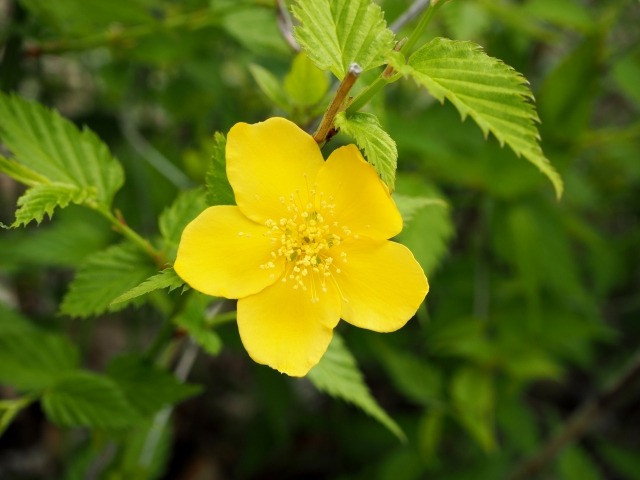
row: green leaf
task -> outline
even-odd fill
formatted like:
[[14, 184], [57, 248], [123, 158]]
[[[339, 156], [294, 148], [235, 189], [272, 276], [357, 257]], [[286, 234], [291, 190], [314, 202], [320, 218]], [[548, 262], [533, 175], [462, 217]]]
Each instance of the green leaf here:
[[207, 208], [204, 192], [202, 189], [195, 189], [180, 193], [171, 206], [164, 210], [159, 219], [159, 229], [162, 236], [164, 250], [168, 259], [173, 260], [175, 256], [182, 233], [187, 224], [193, 220], [198, 215]]
[[59, 184], [41, 184], [28, 189], [26, 193], [19, 198], [17, 204], [19, 208], [16, 212], [16, 219], [11, 227], [18, 227], [22, 225], [26, 225], [34, 220], [39, 224], [43, 219], [46, 214], [51, 218], [56, 207], [65, 208], [71, 203], [77, 204], [81, 204], [88, 198], [93, 197], [93, 189], [87, 188], [82, 189], [74, 186]]
[[92, 256], [81, 266], [72, 282], [60, 308], [61, 313], [75, 317], [87, 317], [126, 306], [127, 302], [120, 302], [114, 307], [110, 306], [113, 300], [135, 287], [156, 272], [156, 268], [144, 252], [135, 245], [124, 243], [109, 248]]
[[271, 72], [259, 65], [255, 64], [249, 64], [249, 70], [261, 91], [264, 93], [272, 103], [285, 111], [289, 111], [290, 107], [288, 101], [287, 96], [282, 86], [279, 81]]
[[342, 338], [334, 333], [333, 339], [327, 351], [320, 361], [308, 374], [308, 378], [319, 390], [337, 398], [342, 399], [357, 406], [377, 420], [388, 429], [402, 441], [406, 441], [406, 436], [397, 423], [384, 411], [371, 394], [366, 384], [353, 356], [347, 348]]
[[324, 71], [318, 69], [305, 53], [301, 52], [294, 59], [291, 70], [284, 79], [284, 88], [289, 97], [294, 104], [302, 107], [307, 107], [312, 106], [320, 102], [326, 94], [329, 88], [329, 81]]
[[43, 183], [47, 183], [47, 179], [38, 173], [23, 165], [10, 159], [8, 159], [0, 155], [0, 173], [4, 173], [19, 182], [29, 186], [34, 186]]
[[22, 398], [7, 400], [0, 400], [0, 437], [1, 437], [18, 413], [29, 405], [34, 400], [31, 396]]
[[355, 62], [365, 71], [380, 66], [386, 62], [386, 54], [393, 48], [394, 34], [386, 26], [382, 9], [370, 0], [299, 0], [291, 8], [294, 15], [302, 24], [294, 28], [294, 36], [313, 62], [323, 70], [330, 70], [339, 80], [345, 76], [350, 64]]
[[405, 224], [410, 222], [418, 212], [423, 210], [425, 208], [434, 206], [446, 208], [448, 205], [444, 200], [436, 198], [418, 197], [400, 194], [396, 193], [393, 194], [393, 198]]
[[495, 446], [494, 421], [493, 419], [495, 399], [495, 394], [491, 376], [486, 372], [472, 368], [462, 368], [453, 376], [451, 387], [451, 395], [460, 422], [483, 448], [487, 451], [493, 450]]
[[522, 76], [501, 61], [485, 54], [478, 45], [470, 42], [436, 38], [417, 50], [409, 59], [407, 65], [398, 65], [399, 71], [412, 77], [421, 85], [427, 88], [432, 95], [441, 102], [446, 98], [455, 105], [464, 120], [468, 114], [478, 124], [486, 137], [490, 131], [497, 138], [501, 145], [508, 144], [518, 156], [522, 155], [540, 169], [551, 181], [559, 198], [562, 194], [563, 186], [561, 178], [544, 155], [539, 144], [539, 135], [535, 124], [539, 121], [535, 108], [532, 103], [533, 97]]
[[183, 285], [184, 285], [184, 282], [172, 268], [163, 271], [146, 279], [146, 280], [137, 286], [114, 299], [111, 303], [111, 305], [123, 302], [128, 302], [134, 299], [160, 289], [168, 288], [170, 292]]
[[114, 358], [110, 363], [106, 372], [118, 385], [131, 405], [143, 416], [149, 416], [167, 406], [175, 404], [192, 396], [198, 394], [201, 390], [200, 386], [181, 383], [177, 378], [170, 373], [161, 369], [137, 356], [131, 355]]
[[[79, 130], [74, 124], [57, 113], [37, 103], [25, 100], [17, 96], [0, 94], [0, 137], [6, 146], [14, 156], [13, 160], [32, 172], [27, 179], [33, 184], [37, 175], [46, 179], [52, 183], [74, 186], [82, 190], [93, 189], [95, 201], [106, 206], [110, 206], [113, 196], [123, 183], [123, 172], [121, 166], [98, 137], [88, 129]], [[24, 168], [15, 179], [25, 178]]]
[[52, 422], [62, 427], [83, 426], [95, 428], [116, 429], [131, 426], [140, 420], [140, 416], [133, 407], [126, 399], [123, 393], [116, 383], [107, 377], [87, 372], [78, 372], [68, 375], [63, 378], [45, 392], [42, 399], [42, 405], [45, 413]]
[[373, 165], [385, 184], [393, 191], [395, 186], [395, 177], [396, 173], [398, 152], [395, 143], [386, 131], [382, 129], [376, 116], [372, 114], [358, 112], [348, 117], [343, 111], [335, 117], [335, 126], [347, 135], [353, 137], [359, 147], [363, 149], [368, 161]]
[[28, 319], [24, 317], [19, 313], [8, 306], [0, 302], [0, 336], [12, 333], [28, 333], [36, 330], [36, 328], [30, 323]]
[[49, 386], [56, 382], [60, 376], [76, 369], [79, 363], [79, 353], [77, 349], [67, 338], [60, 335], [45, 333], [32, 328], [23, 331], [5, 332], [0, 333], [0, 383], [7, 384], [20, 390], [38, 390]]
[[175, 322], [178, 326], [184, 329], [201, 348], [209, 354], [215, 356], [219, 353], [222, 347], [222, 341], [219, 336], [207, 322], [206, 314], [207, 306], [211, 302], [211, 298], [193, 291], [182, 312], [176, 317]]
[[595, 461], [591, 459], [589, 454], [576, 445], [570, 445], [561, 452], [558, 458], [558, 468], [561, 480], [601, 480], [604, 478]]
[[222, 133], [216, 132], [214, 136], [212, 147], [212, 160], [206, 176], [207, 199], [208, 205], [235, 205], [235, 196], [226, 174], [226, 138]]

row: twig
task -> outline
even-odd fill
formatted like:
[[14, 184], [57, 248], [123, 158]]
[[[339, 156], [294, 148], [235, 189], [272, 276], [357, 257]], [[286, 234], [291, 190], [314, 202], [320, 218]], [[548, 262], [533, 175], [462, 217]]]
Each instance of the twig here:
[[293, 51], [298, 52], [302, 49], [293, 35], [293, 22], [284, 0], [277, 0], [277, 24], [285, 40], [292, 49]]
[[430, 4], [430, 0], [415, 0], [413, 4], [399, 17], [395, 21], [390, 27], [390, 28], [395, 34], [404, 27], [408, 23], [421, 14]]
[[333, 123], [336, 115], [343, 109], [346, 97], [353, 86], [355, 82], [362, 72], [362, 68], [356, 63], [352, 63], [349, 67], [346, 75], [340, 84], [332, 101], [328, 107], [323, 117], [317, 130], [314, 135], [314, 140], [321, 145], [326, 142], [333, 127]]
[[522, 480], [531, 477], [541, 470], [570, 442], [582, 436], [591, 425], [606, 409], [611, 408], [621, 395], [629, 389], [635, 382], [640, 381], [640, 350], [638, 350], [624, 370], [620, 374], [609, 386], [582, 406], [572, 415], [558, 434], [551, 438], [539, 452], [516, 468], [508, 480]]

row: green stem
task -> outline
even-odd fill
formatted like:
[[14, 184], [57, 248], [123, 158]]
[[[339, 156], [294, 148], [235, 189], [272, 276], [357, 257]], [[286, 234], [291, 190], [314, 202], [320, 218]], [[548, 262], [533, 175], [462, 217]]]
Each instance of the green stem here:
[[435, 13], [446, 0], [432, 0], [429, 6], [420, 19], [418, 24], [411, 34], [409, 38], [400, 51], [405, 57], [410, 52], [430, 22]]

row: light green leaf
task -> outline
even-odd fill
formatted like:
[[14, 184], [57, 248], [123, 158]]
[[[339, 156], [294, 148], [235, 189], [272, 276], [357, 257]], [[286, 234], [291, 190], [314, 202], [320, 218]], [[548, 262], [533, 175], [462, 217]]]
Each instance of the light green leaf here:
[[175, 256], [180, 239], [185, 226], [206, 208], [205, 192], [201, 189], [195, 189], [180, 193], [171, 206], [164, 210], [159, 219], [159, 228], [163, 241], [165, 254], [168, 259], [173, 260]]
[[324, 71], [318, 69], [305, 53], [301, 52], [295, 58], [290, 71], [285, 78], [284, 83], [284, 89], [293, 103], [302, 107], [307, 107], [315, 105], [323, 99], [329, 88], [329, 81]]
[[342, 338], [334, 333], [333, 339], [327, 351], [320, 361], [308, 374], [308, 378], [319, 390], [337, 398], [342, 399], [357, 406], [377, 420], [388, 429], [402, 441], [406, 441], [406, 436], [397, 423], [384, 411], [371, 394], [366, 384], [353, 356], [347, 348]]
[[147, 294], [156, 290], [168, 288], [170, 292], [183, 285], [184, 285], [184, 282], [172, 268], [163, 271], [146, 279], [146, 280], [132, 289], [114, 299], [111, 303], [111, 305], [123, 302], [128, 302], [134, 299]]
[[235, 196], [226, 174], [226, 138], [222, 133], [216, 132], [213, 140], [211, 153], [212, 159], [209, 169], [206, 176], [207, 202], [211, 205], [235, 205]]
[[489, 373], [472, 368], [462, 368], [453, 376], [451, 387], [451, 396], [456, 409], [457, 417], [461, 423], [482, 447], [487, 451], [493, 450], [495, 446], [494, 419], [495, 394], [492, 379]]
[[341, 132], [354, 138], [358, 146], [363, 149], [368, 161], [373, 165], [385, 184], [393, 191], [395, 186], [395, 177], [397, 166], [397, 160], [398, 154], [395, 142], [389, 135], [380, 125], [376, 116], [374, 114], [358, 112], [348, 117], [342, 112], [335, 117], [335, 125]]
[[0, 172], [5, 174], [19, 182], [28, 186], [34, 186], [43, 183], [47, 183], [47, 179], [41, 175], [27, 167], [10, 159], [8, 159], [0, 155]]
[[153, 265], [147, 256], [135, 245], [124, 243], [109, 248], [92, 256], [81, 266], [72, 282], [60, 308], [61, 313], [75, 317], [86, 317], [126, 306], [127, 302], [120, 302], [114, 307], [110, 306], [113, 300], [138, 285], [157, 271], [157, 267]]
[[[104, 144], [94, 133], [87, 129], [79, 130], [74, 124], [57, 113], [37, 103], [25, 100], [15, 95], [0, 94], [0, 137], [6, 146], [13, 154], [13, 160], [32, 172], [27, 179], [33, 184], [37, 175], [46, 178], [49, 182], [73, 186], [83, 190], [94, 189], [96, 202], [109, 206], [115, 193], [123, 183], [123, 171], [117, 160], [113, 158]], [[25, 178], [24, 169], [15, 179]]]
[[400, 194], [396, 193], [393, 194], [393, 198], [405, 224], [409, 223], [417, 213], [427, 207], [434, 207], [432, 206], [447, 208], [448, 204], [444, 200], [436, 198], [418, 197]]
[[206, 313], [207, 307], [211, 302], [211, 298], [193, 291], [182, 312], [175, 319], [175, 323], [186, 331], [199, 346], [210, 355], [217, 356], [222, 347], [222, 341], [220, 337], [207, 322]]
[[559, 175], [544, 155], [539, 144], [539, 136], [536, 124], [539, 120], [533, 104], [533, 97], [524, 77], [502, 62], [485, 54], [479, 46], [470, 42], [436, 38], [417, 50], [409, 59], [407, 65], [398, 65], [399, 71], [414, 78], [419, 84], [427, 88], [432, 95], [441, 102], [446, 98], [455, 105], [464, 120], [468, 114], [477, 123], [485, 135], [492, 132], [501, 144], [507, 143], [518, 156], [522, 155], [540, 169], [551, 181], [559, 198], [562, 194], [563, 184]]
[[10, 385], [20, 390], [38, 390], [52, 385], [61, 375], [74, 370], [78, 367], [79, 355], [77, 348], [64, 336], [46, 333], [33, 329], [25, 329], [27, 330], [0, 333], [0, 383]]
[[141, 418], [137, 412], [127, 400], [121, 390], [115, 382], [107, 377], [87, 372], [78, 372], [68, 375], [63, 378], [45, 392], [42, 399], [42, 405], [45, 413], [52, 422], [62, 427], [81, 426], [109, 429], [116, 429], [130, 426], [138, 422]]
[[11, 227], [18, 227], [22, 225], [26, 225], [34, 220], [39, 224], [43, 219], [45, 215], [52, 217], [56, 207], [65, 208], [71, 203], [77, 204], [81, 204], [88, 198], [94, 196], [94, 189], [88, 188], [79, 188], [74, 186], [61, 184], [41, 184], [28, 189], [26, 193], [19, 198], [17, 204], [19, 207], [15, 214], [16, 218]]
[[249, 70], [261, 91], [278, 107], [285, 111], [289, 111], [290, 108], [285, 91], [279, 81], [271, 72], [259, 65], [255, 64], [249, 64]]
[[35, 399], [29, 396], [21, 398], [8, 400], [0, 400], [0, 437], [1, 437], [18, 413], [29, 405]]
[[131, 405], [143, 416], [152, 415], [164, 407], [175, 404], [200, 392], [200, 386], [181, 383], [176, 377], [137, 356], [131, 355], [114, 358], [110, 363], [106, 372], [118, 385]]
[[294, 36], [315, 64], [323, 70], [329, 70], [340, 79], [344, 77], [351, 63], [358, 63], [364, 72], [386, 63], [386, 54], [393, 48], [394, 34], [387, 28], [381, 8], [370, 0], [299, 0], [291, 8], [294, 15], [302, 24], [294, 29]]

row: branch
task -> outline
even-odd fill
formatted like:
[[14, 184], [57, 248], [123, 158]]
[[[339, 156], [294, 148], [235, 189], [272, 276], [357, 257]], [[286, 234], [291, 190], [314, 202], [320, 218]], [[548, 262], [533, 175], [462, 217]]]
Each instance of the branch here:
[[603, 412], [612, 407], [622, 394], [628, 390], [635, 382], [640, 381], [640, 350], [638, 350], [627, 366], [610, 385], [581, 407], [572, 415], [558, 434], [551, 438], [539, 452], [516, 468], [508, 480], [522, 480], [533, 476], [541, 470], [569, 443], [581, 437], [594, 422]]

